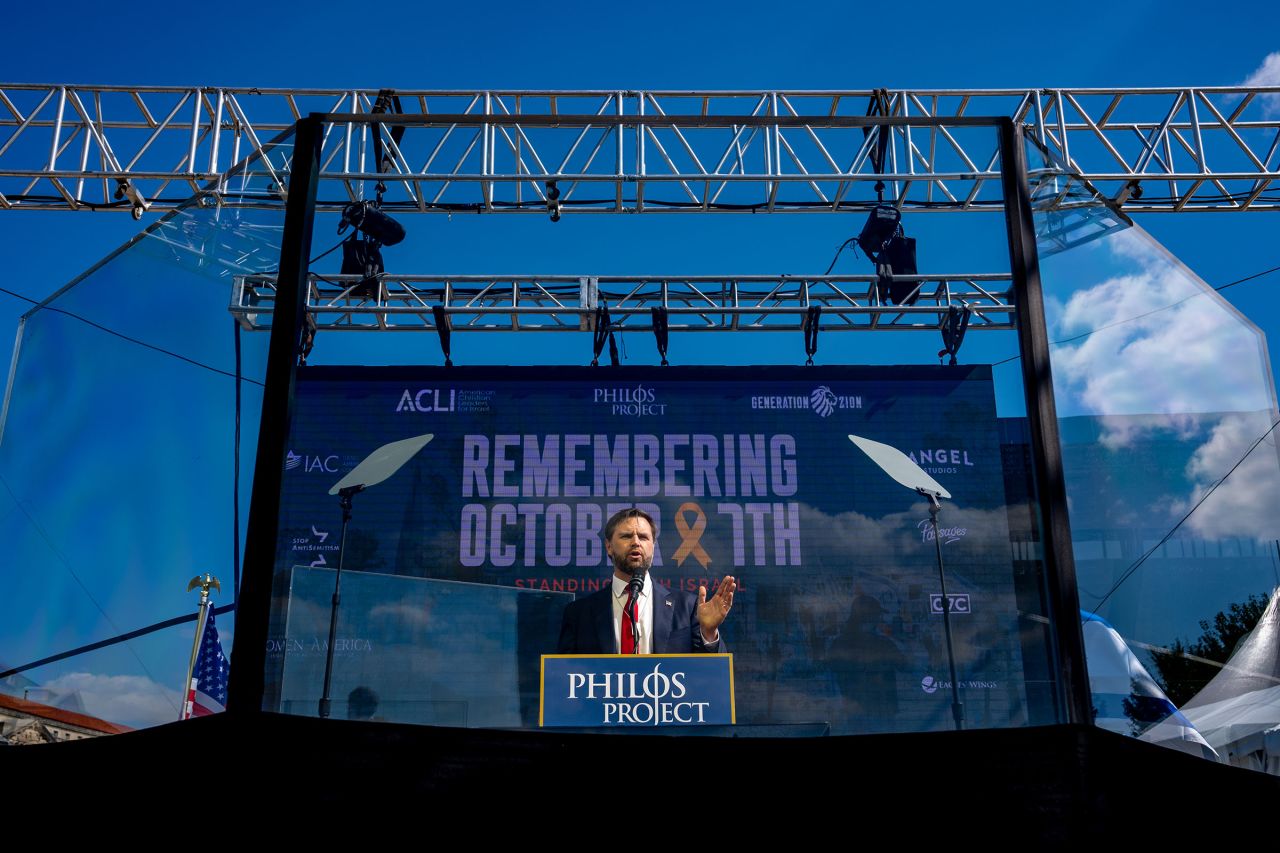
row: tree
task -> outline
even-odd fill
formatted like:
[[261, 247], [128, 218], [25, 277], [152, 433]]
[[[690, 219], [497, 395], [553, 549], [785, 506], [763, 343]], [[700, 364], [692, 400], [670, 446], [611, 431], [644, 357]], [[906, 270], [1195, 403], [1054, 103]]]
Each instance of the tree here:
[[1227, 609], [1219, 612], [1210, 620], [1200, 620], [1201, 635], [1196, 641], [1188, 643], [1179, 638], [1173, 642], [1167, 654], [1158, 653], [1152, 658], [1155, 669], [1153, 675], [1167, 696], [1179, 708], [1194, 696], [1221, 670], [1217, 667], [1191, 658], [1202, 658], [1225, 664], [1242, 639], [1252, 630], [1267, 607], [1269, 600], [1266, 595], [1252, 595], [1243, 602], [1232, 603]]

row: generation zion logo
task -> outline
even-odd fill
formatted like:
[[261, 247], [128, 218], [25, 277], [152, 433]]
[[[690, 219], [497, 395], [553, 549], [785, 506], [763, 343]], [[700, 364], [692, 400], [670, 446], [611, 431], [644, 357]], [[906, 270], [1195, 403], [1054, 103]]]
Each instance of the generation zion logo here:
[[808, 396], [798, 395], [751, 396], [751, 408], [756, 410], [767, 409], [808, 409], [823, 418], [828, 417], [838, 409], [863, 409], [863, 397], [856, 395], [837, 395], [829, 386], [817, 386]]

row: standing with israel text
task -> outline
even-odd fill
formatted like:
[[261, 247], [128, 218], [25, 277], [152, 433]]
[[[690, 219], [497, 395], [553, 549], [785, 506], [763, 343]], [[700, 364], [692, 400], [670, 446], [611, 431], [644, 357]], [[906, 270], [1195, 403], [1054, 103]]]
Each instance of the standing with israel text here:
[[700, 586], [696, 597], [681, 590], [668, 590], [653, 580], [649, 570], [653, 559], [655, 532], [652, 516], [634, 507], [615, 513], [605, 525], [605, 547], [614, 567], [612, 583], [598, 591], [570, 603], [564, 613], [558, 647], [560, 654], [670, 654], [725, 651], [718, 631], [732, 607], [736, 580], [726, 575], [710, 599], [704, 586]]

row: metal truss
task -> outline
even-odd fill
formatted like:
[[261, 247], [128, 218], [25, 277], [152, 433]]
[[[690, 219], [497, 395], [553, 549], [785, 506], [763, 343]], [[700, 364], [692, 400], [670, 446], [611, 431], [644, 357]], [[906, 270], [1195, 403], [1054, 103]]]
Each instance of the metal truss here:
[[[1280, 87], [1239, 88], [803, 91], [408, 91], [76, 86], [0, 84], [0, 207], [11, 209], [173, 208], [204, 188], [217, 204], [281, 208], [288, 162], [270, 142], [309, 112], [331, 115], [322, 157], [321, 208], [330, 210], [371, 195], [378, 180], [386, 183], [388, 207], [427, 212], [651, 212], [834, 211], [864, 208], [876, 200], [874, 185], [883, 180], [886, 198], [904, 208], [955, 211], [1001, 207], [995, 128], [971, 125], [975, 117], [1010, 117], [1027, 128], [1033, 184], [1067, 176], [1082, 179], [1126, 213], [1280, 208]], [[225, 177], [234, 165], [255, 157], [279, 164], [253, 192], [229, 191]], [[1066, 205], [1049, 192], [1046, 203]]]
[[[353, 331], [419, 331], [437, 329], [438, 307], [454, 332], [581, 331], [594, 330], [607, 308], [609, 327], [617, 331], [652, 331], [653, 308], [665, 307], [670, 331], [801, 331], [812, 306], [820, 306], [819, 322], [823, 331], [939, 331], [951, 307], [970, 310], [970, 330], [1009, 330], [1014, 328], [1011, 275], [896, 276], [896, 283], [909, 282], [914, 296], [913, 304], [889, 305], [877, 291], [875, 274], [814, 277], [722, 276], [663, 277], [647, 276], [382, 276], [365, 292], [361, 276], [323, 276], [311, 274], [305, 309], [318, 329]], [[230, 311], [246, 330], [269, 329], [275, 300], [275, 279], [267, 274], [235, 276]]]

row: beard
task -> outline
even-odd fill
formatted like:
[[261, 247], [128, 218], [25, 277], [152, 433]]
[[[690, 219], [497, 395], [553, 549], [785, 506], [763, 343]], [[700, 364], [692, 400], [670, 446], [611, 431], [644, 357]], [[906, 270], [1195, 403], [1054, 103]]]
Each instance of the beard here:
[[643, 560], [641, 564], [636, 566], [631, 565], [626, 554], [613, 556], [613, 563], [616, 570], [623, 574], [643, 577], [651, 567], [652, 563], [652, 558], [651, 556]]

